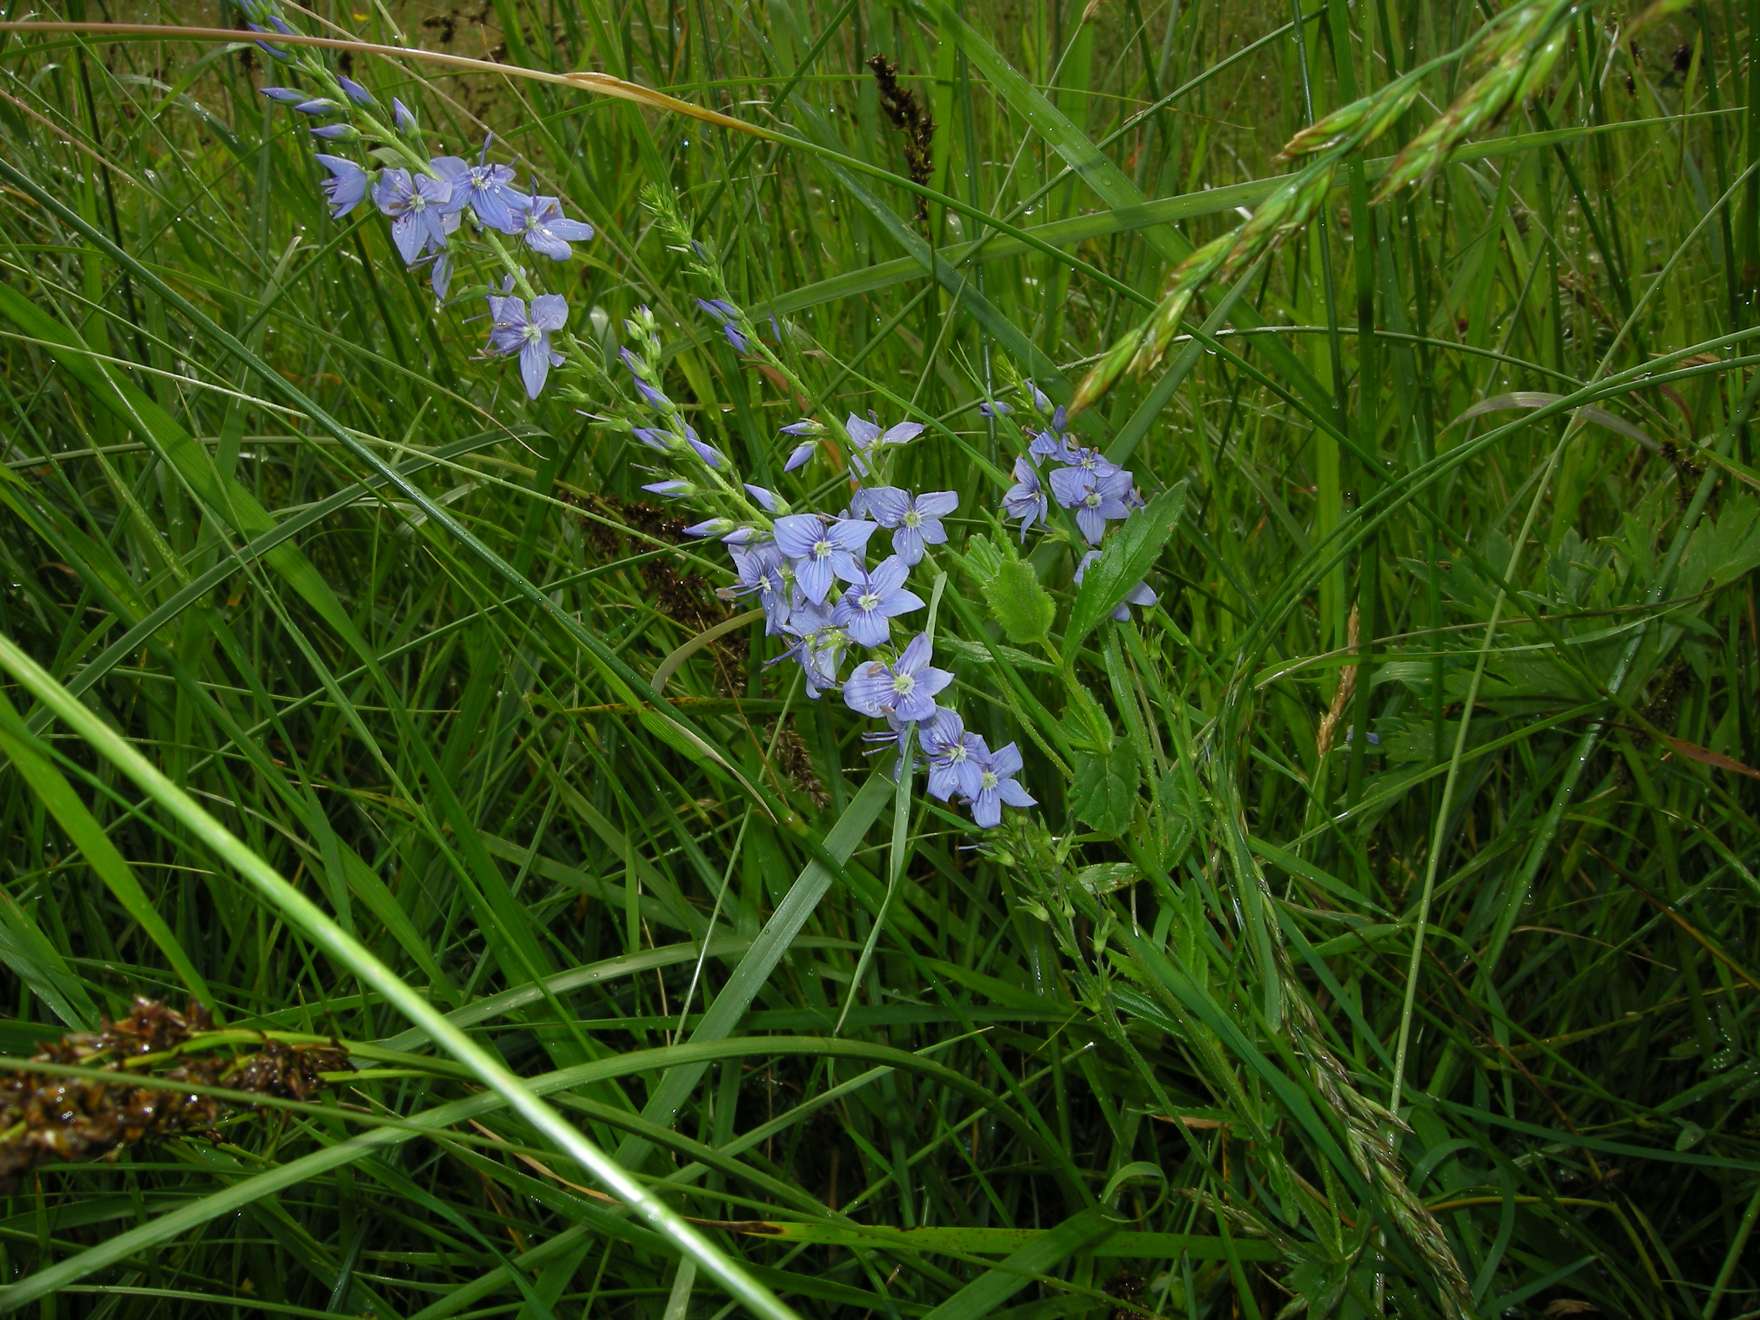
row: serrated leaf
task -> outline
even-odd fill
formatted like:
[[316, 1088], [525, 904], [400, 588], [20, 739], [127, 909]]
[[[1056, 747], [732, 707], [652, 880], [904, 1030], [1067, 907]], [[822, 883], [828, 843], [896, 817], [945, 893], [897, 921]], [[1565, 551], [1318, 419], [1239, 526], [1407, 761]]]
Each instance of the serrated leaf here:
[[963, 552], [956, 557], [955, 562], [981, 586], [986, 587], [1006, 563], [1016, 558], [1007, 543], [999, 543], [986, 534], [979, 533], [971, 536], [967, 539]]
[[1082, 641], [1118, 605], [1128, 591], [1147, 575], [1178, 521], [1185, 501], [1185, 487], [1183, 482], [1162, 493], [1119, 526], [1084, 575], [1073, 604], [1064, 642], [1065, 656], [1071, 658]]
[[1114, 837], [1122, 836], [1131, 826], [1135, 812], [1140, 771], [1136, 749], [1129, 741], [1116, 740], [1108, 752], [1102, 754], [1078, 753], [1075, 759], [1075, 771], [1070, 803], [1077, 817], [1098, 832]]
[[1002, 628], [1009, 641], [1018, 644], [1043, 644], [1048, 637], [1055, 615], [1055, 605], [1029, 564], [1016, 560], [1002, 565], [989, 584], [987, 602], [990, 615]]

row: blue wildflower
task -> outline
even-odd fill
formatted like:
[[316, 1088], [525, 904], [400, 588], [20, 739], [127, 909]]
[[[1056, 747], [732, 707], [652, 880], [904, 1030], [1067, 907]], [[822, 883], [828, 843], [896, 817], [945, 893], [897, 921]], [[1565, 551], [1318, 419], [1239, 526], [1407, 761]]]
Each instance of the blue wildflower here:
[[349, 159], [318, 153], [315, 158], [329, 173], [330, 177], [320, 182], [333, 219], [342, 219], [365, 198], [369, 180], [365, 171]]
[[1010, 743], [995, 751], [979, 754], [972, 758], [977, 771], [978, 791], [969, 795], [974, 822], [982, 828], [992, 828], [1000, 823], [1002, 805], [1029, 807], [1036, 804], [1036, 800], [1014, 778], [1022, 768], [1023, 762], [1016, 744]]
[[517, 231], [531, 250], [557, 261], [567, 261], [572, 255], [571, 242], [588, 242], [596, 235], [591, 223], [563, 217], [559, 198], [552, 196], [541, 196], [535, 193], [524, 200]]
[[[673, 406], [670, 400], [646, 375], [648, 369], [644, 361], [629, 348], [625, 347], [620, 350], [619, 356], [631, 372], [635, 387], [649, 405], [658, 410], [670, 410]], [[663, 449], [669, 446], [655, 446]]]
[[1016, 457], [1013, 472], [1016, 482], [1003, 496], [1002, 505], [1004, 512], [1011, 518], [1018, 519], [1022, 542], [1034, 521], [1043, 521], [1048, 515], [1048, 502], [1037, 472], [1025, 458]]
[[393, 97], [392, 103], [394, 124], [397, 131], [406, 134], [413, 134], [417, 129], [417, 122], [414, 115], [399, 98]]
[[508, 165], [488, 162], [489, 139], [485, 139], [483, 151], [478, 163], [473, 166], [458, 156], [439, 156], [430, 161], [432, 168], [452, 185], [450, 205], [453, 210], [461, 210], [468, 206], [485, 227], [511, 235], [520, 232], [518, 214], [526, 205], [526, 197], [511, 186], [516, 172]]
[[802, 466], [812, 457], [817, 445], [817, 441], [807, 440], [798, 445], [791, 451], [783, 465], [783, 472], [791, 472]]
[[384, 169], [372, 191], [373, 200], [381, 212], [391, 218], [393, 242], [406, 265], [412, 264], [427, 247], [444, 248], [446, 244], [445, 215], [453, 193], [449, 182], [424, 175], [413, 176], [405, 169]]
[[311, 135], [326, 141], [352, 141], [358, 139], [360, 135], [357, 129], [346, 123], [335, 123], [318, 126], [308, 130]]
[[890, 618], [923, 608], [926, 602], [903, 586], [909, 571], [901, 558], [894, 554], [868, 571], [857, 566], [840, 574], [848, 584], [836, 604], [833, 617], [858, 644], [871, 647], [883, 644], [890, 637]]
[[[792, 613], [797, 607], [791, 569], [773, 541], [749, 546], [736, 545], [729, 547], [736, 571], [736, 585], [727, 593], [735, 597], [757, 593], [766, 617], [766, 635], [775, 636], [785, 631]], [[829, 612], [825, 613], [823, 624], [830, 624]]]
[[676, 500], [694, 496], [697, 492], [697, 487], [690, 482], [678, 479], [668, 479], [645, 484], [640, 488], [663, 499]]
[[347, 76], [338, 74], [338, 82], [345, 95], [356, 105], [364, 107], [370, 107], [376, 104], [375, 99], [364, 86]]
[[914, 566], [923, 559], [926, 545], [944, 544], [948, 538], [941, 519], [958, 507], [958, 495], [952, 491], [927, 492], [913, 496], [897, 487], [883, 486], [860, 491], [852, 502], [852, 508], [860, 499], [862, 509], [883, 527], [893, 529], [892, 545], [895, 551], [907, 566]]
[[1107, 521], [1127, 518], [1132, 510], [1126, 500], [1132, 486], [1130, 473], [1115, 468], [1104, 474], [1078, 466], [1055, 470], [1050, 477], [1052, 492], [1063, 507], [1073, 510], [1080, 530], [1091, 544], [1099, 544]]
[[844, 686], [844, 703], [859, 713], [877, 718], [890, 714], [903, 721], [921, 721], [931, 718], [937, 708], [932, 698], [952, 682], [953, 674], [930, 665], [931, 645], [926, 635], [918, 634], [894, 662], [869, 661], [858, 666]]
[[283, 104], [292, 105], [297, 105], [309, 99], [307, 93], [298, 89], [275, 86], [267, 86], [260, 89], [261, 94], [270, 99]]
[[492, 320], [488, 352], [495, 355], [519, 354], [521, 375], [529, 398], [538, 398], [550, 368], [561, 364], [564, 358], [551, 347], [551, 336], [566, 324], [568, 309], [564, 297], [552, 293], [532, 298], [529, 314], [524, 299], [514, 295], [497, 296], [491, 293], [488, 298]]
[[805, 679], [807, 696], [816, 700], [821, 692], [837, 688], [840, 682], [838, 671], [849, 644], [847, 634], [833, 621], [829, 607], [802, 600], [794, 606], [783, 626], [785, 631], [798, 639], [779, 659], [793, 659], [801, 666]]
[[731, 546], [744, 545], [758, 538], [761, 533], [755, 528], [738, 523], [724, 515], [707, 519], [681, 529], [685, 535], [701, 538], [718, 538]]
[[744, 483], [744, 488], [758, 506], [769, 513], [786, 512], [786, 508], [774, 492], [751, 483]]
[[696, 305], [719, 323], [726, 337], [736, 352], [745, 353], [750, 347], [749, 340], [738, 327], [740, 313], [736, 307], [724, 299], [699, 299]]
[[978, 410], [981, 415], [988, 417], [998, 417], [1010, 415], [1013, 410], [1010, 404], [1003, 401], [995, 400], [983, 400], [978, 405]]
[[929, 720], [917, 726], [920, 744], [929, 764], [927, 787], [931, 796], [945, 802], [953, 795], [974, 799], [981, 789], [979, 760], [989, 754], [984, 738], [965, 730], [960, 716], [951, 709], [939, 708]]
[[1028, 447], [1029, 456], [1036, 462], [1042, 462], [1048, 459], [1055, 459], [1065, 451], [1064, 442], [1059, 435], [1050, 430], [1040, 430], [1033, 438]]
[[858, 558], [877, 524], [853, 519], [830, 520], [817, 513], [787, 515], [776, 521], [775, 540], [784, 555], [796, 564], [796, 579], [802, 594], [815, 605], [824, 602], [834, 577], [844, 577], [859, 569]]
[[[1111, 612], [1111, 617], [1122, 623], [1130, 618], [1129, 606], [1147, 607], [1154, 604], [1159, 597], [1144, 581], [1140, 581], [1126, 593], [1122, 600]], [[1075, 584], [1080, 585], [1089, 566], [1101, 553], [1097, 548], [1085, 553], [1077, 567], [1074, 577]]]
[[322, 115], [340, 109], [338, 103], [333, 100], [321, 97], [302, 100], [294, 104], [294, 110], [312, 116]]
[[905, 444], [922, 433], [924, 425], [914, 422], [902, 422], [882, 430], [877, 423], [851, 414], [846, 420], [846, 429], [858, 453], [851, 455], [851, 466], [859, 475], [866, 476], [870, 471], [867, 459], [863, 457], [867, 450], [881, 446]]

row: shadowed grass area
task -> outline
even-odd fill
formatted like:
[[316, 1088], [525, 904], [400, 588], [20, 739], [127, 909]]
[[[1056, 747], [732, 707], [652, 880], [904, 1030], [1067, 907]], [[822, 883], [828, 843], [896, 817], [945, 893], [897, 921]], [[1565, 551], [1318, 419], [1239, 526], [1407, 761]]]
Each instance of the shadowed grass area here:
[[[461, 275], [446, 307], [403, 268], [377, 215], [327, 218], [304, 120], [257, 95], [279, 68], [255, 46], [173, 31], [0, 27], [0, 1050], [13, 1066], [148, 999], [205, 1004], [225, 1041], [339, 1042], [355, 1071], [105, 1161], [43, 1161], [0, 1200], [0, 1306], [55, 1314], [720, 1315], [1107, 1316], [1760, 1315], [1757, 1091], [1760, 465], [1760, 21], [1729, 0], [1676, 8], [1634, 34], [1610, 4], [1566, 15], [1551, 72], [1430, 176], [1377, 202], [1399, 155], [1483, 70], [1449, 60], [1499, 8], [1406, 0], [1182, 3], [325, 4], [287, 14], [380, 98], [412, 106], [434, 151], [494, 151], [599, 230], [560, 273], [575, 336], [612, 358], [640, 305], [666, 328], [668, 394], [745, 476], [838, 507], [843, 475], [783, 479], [784, 423], [856, 413], [925, 424], [898, 471], [912, 490], [957, 490], [956, 536], [991, 534], [1017, 444], [976, 406], [1027, 374], [1059, 401], [1161, 302], [1167, 271], [1280, 197], [1283, 144], [1328, 113], [1423, 69], [1396, 127], [1341, 166], [1280, 247], [1199, 288], [1153, 370], [1120, 378], [1075, 424], [1154, 496], [1141, 547], [1161, 600], [1116, 628], [1056, 534], [1023, 558], [1063, 608], [1043, 646], [994, 624], [978, 557], [949, 553], [938, 608], [968, 725], [1022, 747], [1037, 808], [981, 839], [961, 811], [897, 792], [836, 695], [811, 701], [682, 509], [644, 494], [652, 452], [604, 421], [623, 382], [528, 403], [506, 359], [486, 360], [482, 276]], [[643, 192], [657, 186], [723, 261], [730, 295], [779, 335], [777, 371], [734, 354]], [[73, 3], [22, 18], [236, 28], [236, 10], [162, 2], [119, 11]], [[364, 50], [367, 44], [493, 61], [508, 71]], [[650, 92], [751, 127], [704, 122]]]

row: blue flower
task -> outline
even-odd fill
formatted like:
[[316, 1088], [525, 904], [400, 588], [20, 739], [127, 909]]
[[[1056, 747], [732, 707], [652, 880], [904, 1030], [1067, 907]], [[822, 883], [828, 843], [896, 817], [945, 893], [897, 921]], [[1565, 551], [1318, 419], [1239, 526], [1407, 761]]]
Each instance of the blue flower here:
[[979, 760], [989, 754], [983, 737], [965, 731], [961, 717], [951, 709], [939, 708], [930, 720], [918, 725], [919, 741], [929, 765], [927, 787], [931, 796], [945, 802], [953, 795], [974, 799], [981, 789]]
[[[775, 636], [787, 630], [792, 615], [798, 605], [791, 569], [773, 541], [749, 546], [734, 545], [729, 548], [736, 568], [736, 586], [730, 590], [735, 597], [757, 592], [766, 617], [766, 635]], [[830, 614], [822, 607], [816, 607], [823, 616], [822, 624], [830, 625]]]
[[[1129, 605], [1145, 607], [1156, 603], [1157, 595], [1144, 581], [1140, 581], [1126, 593], [1121, 602], [1112, 610], [1111, 615], [1116, 621], [1123, 622], [1129, 619]], [[1089, 566], [1101, 553], [1097, 548], [1085, 553], [1077, 567], [1074, 577], [1075, 584], [1080, 585]]]
[[1013, 777], [1022, 769], [1023, 761], [1015, 743], [1010, 743], [992, 753], [986, 752], [972, 758], [977, 771], [977, 791], [969, 795], [974, 822], [982, 828], [993, 828], [1000, 822], [1002, 805], [1029, 807], [1037, 802]]
[[557, 261], [567, 261], [572, 255], [571, 243], [590, 241], [596, 234], [590, 223], [564, 218], [558, 197], [535, 194], [522, 201], [523, 211], [518, 220], [518, 231], [529, 249]]
[[719, 323], [726, 337], [736, 352], [745, 353], [750, 347], [749, 340], [737, 326], [740, 314], [737, 308], [724, 299], [713, 299], [707, 300], [698, 298], [697, 306]]
[[893, 529], [892, 545], [895, 551], [907, 566], [914, 566], [923, 559], [926, 545], [944, 544], [948, 538], [940, 519], [958, 507], [958, 495], [952, 491], [927, 492], [913, 496], [898, 487], [882, 486], [859, 491], [851, 503], [884, 527]]
[[417, 128], [417, 122], [414, 115], [399, 98], [394, 97], [392, 101], [394, 124], [398, 132], [406, 134], [414, 133]]
[[313, 98], [300, 101], [293, 106], [296, 111], [313, 116], [324, 114], [340, 108], [337, 102], [327, 98]]
[[922, 721], [932, 717], [936, 709], [933, 697], [951, 683], [953, 675], [930, 665], [931, 645], [926, 635], [918, 634], [894, 662], [869, 661], [858, 666], [844, 686], [845, 704], [859, 713], [876, 718], [890, 714], [902, 721]]
[[1128, 472], [1115, 468], [1104, 474], [1079, 467], [1068, 467], [1055, 470], [1050, 477], [1051, 490], [1061, 505], [1074, 511], [1079, 528], [1090, 544], [1098, 544], [1108, 520], [1120, 520], [1129, 516], [1131, 509], [1127, 499], [1132, 488], [1132, 479]]
[[882, 430], [877, 423], [851, 414], [846, 420], [845, 426], [858, 453], [851, 455], [851, 466], [861, 476], [867, 476], [870, 470], [867, 459], [863, 457], [866, 451], [877, 446], [902, 445], [917, 437], [924, 429], [923, 424], [906, 421]]
[[1047, 499], [1038, 475], [1032, 465], [1024, 458], [1016, 457], [1013, 472], [1016, 482], [1003, 496], [1002, 505], [1004, 512], [1011, 518], [1018, 519], [1022, 542], [1034, 521], [1044, 521], [1048, 512]]
[[677, 479], [668, 479], [645, 484], [641, 487], [643, 490], [669, 500], [683, 499], [697, 494], [697, 488], [692, 483]]
[[316, 159], [329, 173], [330, 177], [322, 181], [321, 186], [331, 210], [331, 219], [340, 219], [354, 209], [365, 197], [369, 180], [364, 170], [348, 159], [318, 152]]
[[365, 107], [369, 107], [375, 104], [375, 100], [369, 91], [359, 83], [347, 76], [338, 74], [338, 83], [345, 94], [354, 104]]
[[1036, 463], [1056, 458], [1066, 450], [1062, 437], [1049, 430], [1042, 430], [1035, 435], [1029, 445], [1028, 454]]
[[775, 524], [775, 540], [784, 555], [795, 562], [797, 583], [804, 596], [815, 605], [825, 601], [834, 576], [844, 577], [860, 568], [856, 555], [863, 551], [877, 524], [851, 519], [829, 520], [816, 513], [782, 516]]
[[1012, 413], [1013, 409], [1007, 402], [996, 400], [983, 400], [978, 405], [978, 410], [981, 415], [988, 417], [995, 417], [1006, 416]]
[[492, 320], [488, 352], [495, 355], [519, 354], [521, 375], [529, 398], [537, 398], [546, 380], [549, 369], [562, 363], [564, 358], [551, 347], [551, 336], [566, 324], [568, 309], [564, 297], [554, 294], [540, 295], [532, 299], [529, 315], [524, 299], [514, 295], [498, 296], [491, 293], [488, 298]]
[[313, 136], [326, 141], [352, 141], [359, 138], [359, 132], [352, 125], [345, 123], [334, 123], [312, 128], [308, 131]]
[[[672, 406], [670, 399], [652, 382], [646, 376], [647, 365], [629, 347], [623, 347], [619, 353], [621, 359], [632, 373], [633, 383], [646, 402], [652, 407], [658, 410], [670, 410]], [[655, 446], [663, 449], [668, 446]]]
[[802, 667], [808, 698], [817, 699], [821, 692], [839, 687], [838, 671], [849, 643], [848, 637], [832, 618], [830, 609], [823, 605], [802, 601], [794, 606], [783, 626], [785, 631], [798, 639], [779, 659], [793, 659]]
[[446, 244], [445, 214], [451, 200], [452, 188], [449, 182], [424, 175], [413, 176], [405, 169], [384, 169], [372, 191], [373, 200], [381, 212], [392, 219], [392, 239], [406, 265], [413, 263], [427, 247], [444, 248]]
[[1062, 444], [1062, 451], [1059, 462], [1073, 469], [1094, 474], [1098, 478], [1123, 470], [1108, 460], [1096, 449], [1078, 446], [1066, 439]]
[[789, 454], [783, 466], [783, 472], [791, 472], [802, 466], [812, 457], [817, 445], [817, 441], [807, 440], [796, 446]]
[[889, 557], [869, 571], [856, 567], [840, 574], [848, 584], [836, 604], [833, 617], [858, 644], [871, 647], [883, 644], [890, 635], [890, 618], [925, 607], [922, 599], [903, 587], [909, 571], [900, 556]]
[[521, 231], [518, 214], [527, 204], [527, 198], [511, 186], [516, 173], [509, 165], [489, 163], [487, 159], [488, 143], [485, 139], [482, 157], [475, 166], [456, 156], [439, 156], [430, 162], [434, 170], [452, 185], [450, 204], [453, 210], [462, 210], [467, 204], [484, 227], [512, 235]]

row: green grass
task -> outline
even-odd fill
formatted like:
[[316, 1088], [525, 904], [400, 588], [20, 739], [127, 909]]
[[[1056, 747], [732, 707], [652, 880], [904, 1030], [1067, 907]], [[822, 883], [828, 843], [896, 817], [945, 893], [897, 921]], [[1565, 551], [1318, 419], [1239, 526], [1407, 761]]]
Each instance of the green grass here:
[[[303, 122], [261, 102], [266, 60], [249, 47], [155, 34], [0, 32], [0, 1046], [16, 1059], [148, 997], [203, 1000], [226, 1027], [337, 1038], [363, 1070], [335, 1087], [103, 1162], [45, 1164], [0, 1201], [0, 1306], [50, 1314], [717, 1315], [773, 1295], [802, 1315], [1446, 1315], [1457, 1271], [1476, 1315], [1758, 1316], [1760, 765], [1755, 569], [1760, 566], [1760, 14], [1709, 0], [1625, 40], [1594, 6], [1546, 85], [1422, 186], [1369, 205], [1396, 148], [1444, 110], [1470, 74], [1444, 63], [1395, 131], [1346, 168], [1321, 215], [1238, 282], [1208, 288], [1158, 374], [1121, 383], [1078, 423], [1163, 500], [1144, 544], [1161, 607], [1095, 629], [1060, 542], [1028, 559], [1061, 608], [1048, 651], [1002, 640], [971, 577], [949, 556], [938, 626], [975, 644], [956, 661], [967, 722], [1022, 745], [1039, 810], [979, 851], [960, 813], [892, 790], [836, 698], [808, 703], [768, 639], [716, 596], [724, 564], [638, 498], [644, 452], [552, 392], [528, 409], [471, 302], [438, 316], [374, 217], [331, 224], [316, 193]], [[555, 83], [354, 52], [353, 75], [415, 106], [435, 143], [467, 151], [484, 133], [601, 231], [566, 273], [575, 331], [613, 343], [626, 314], [652, 305], [675, 346], [667, 388], [755, 481], [776, 478], [782, 423], [869, 409], [929, 424], [902, 462], [906, 485], [960, 491], [962, 530], [987, 532], [1014, 443], [973, 410], [1019, 369], [1064, 399], [1100, 353], [1155, 306], [1166, 270], [1270, 196], [1298, 128], [1467, 40], [1493, 9], [1415, 0], [987, 5], [885, 3], [329, 5], [302, 28], [555, 72], [594, 68], [766, 130], [755, 136]], [[658, 183], [721, 254], [734, 297], [799, 328], [782, 355], [807, 397], [735, 361], [640, 196]], [[935, 116], [931, 174], [915, 186], [864, 61], [884, 53]], [[230, 25], [233, 11], [162, 2], [119, 12], [73, 2], [39, 17]], [[1117, 800], [1085, 791], [1110, 755]]]

